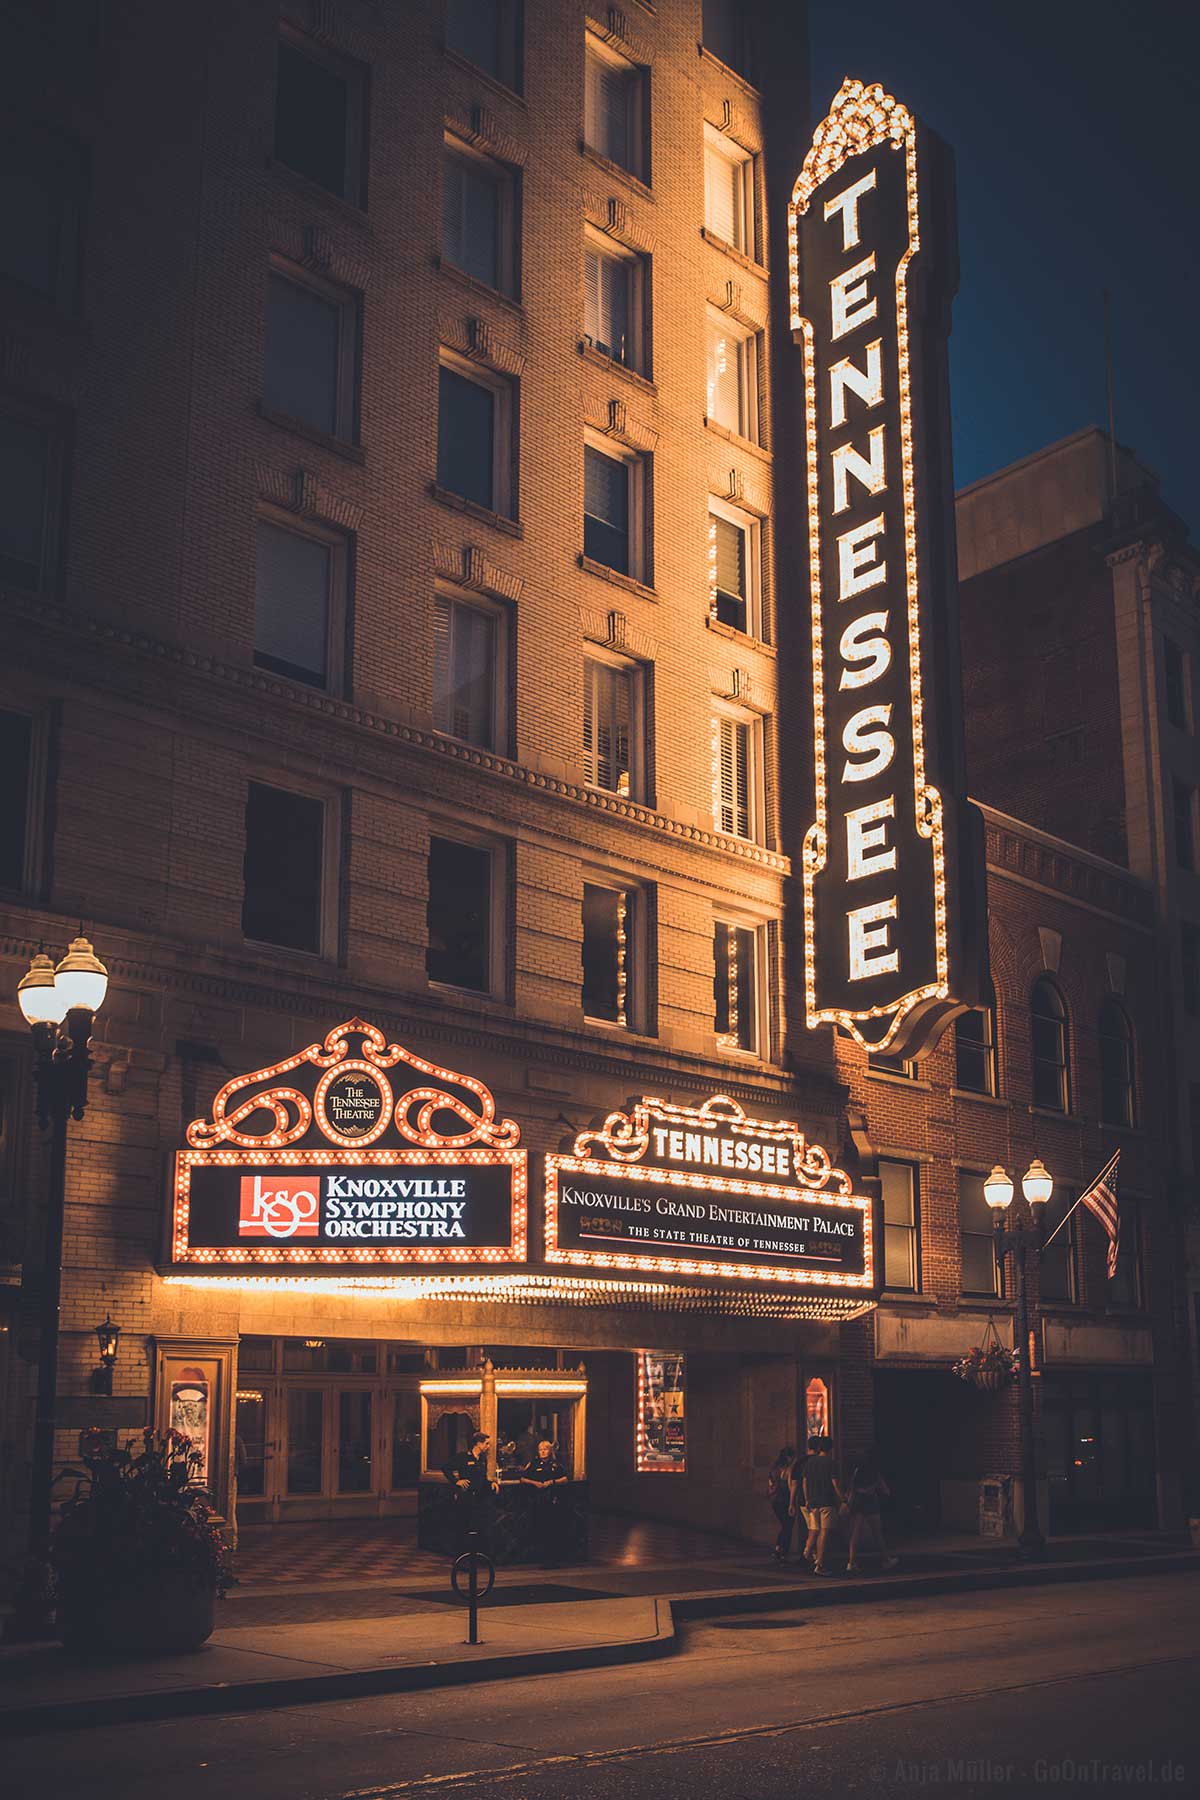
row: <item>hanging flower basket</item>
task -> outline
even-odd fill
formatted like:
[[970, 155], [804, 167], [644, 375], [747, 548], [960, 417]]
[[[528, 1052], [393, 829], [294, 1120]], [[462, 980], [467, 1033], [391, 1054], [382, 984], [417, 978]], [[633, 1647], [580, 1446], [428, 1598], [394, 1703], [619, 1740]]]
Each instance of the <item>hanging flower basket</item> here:
[[984, 1391], [995, 1391], [1009, 1382], [1018, 1368], [1018, 1354], [1001, 1343], [993, 1321], [989, 1318], [982, 1343], [974, 1347], [952, 1365], [952, 1372], [961, 1379]]

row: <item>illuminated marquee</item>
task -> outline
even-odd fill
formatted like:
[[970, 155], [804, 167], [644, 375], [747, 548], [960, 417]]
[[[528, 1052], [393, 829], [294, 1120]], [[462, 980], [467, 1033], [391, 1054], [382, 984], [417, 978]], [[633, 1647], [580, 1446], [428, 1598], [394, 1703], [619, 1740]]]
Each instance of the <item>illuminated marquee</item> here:
[[696, 1109], [649, 1097], [609, 1116], [602, 1128], [578, 1134], [571, 1154], [546, 1156], [545, 1256], [547, 1263], [658, 1274], [690, 1274], [815, 1289], [870, 1291], [874, 1284], [871, 1207], [819, 1146], [807, 1143], [795, 1124], [749, 1119], [734, 1099], [718, 1095]]
[[966, 801], [961, 742], [961, 680], [957, 650], [954, 523], [945, 345], [955, 270], [954, 231], [944, 150], [901, 104], [878, 88], [847, 80], [815, 135], [788, 210], [791, 322], [804, 358], [816, 817], [803, 842], [807, 1024], [839, 1024], [869, 1048], [914, 1055], [929, 1047], [956, 1013], [979, 1002], [986, 971], [981, 820]]
[[524, 1261], [527, 1254], [527, 1159], [515, 1121], [497, 1119], [492, 1093], [475, 1079], [424, 1061], [356, 1018], [287, 1060], [228, 1082], [214, 1099], [211, 1118], [193, 1121], [175, 1161], [171, 1261], [193, 1267], [503, 1263]]

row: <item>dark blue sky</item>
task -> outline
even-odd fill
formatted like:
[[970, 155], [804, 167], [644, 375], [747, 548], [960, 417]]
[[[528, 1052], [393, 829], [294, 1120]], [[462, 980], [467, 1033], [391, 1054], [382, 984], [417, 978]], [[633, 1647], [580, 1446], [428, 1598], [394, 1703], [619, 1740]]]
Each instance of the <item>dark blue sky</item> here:
[[956, 483], [961, 486], [1090, 423], [1106, 424], [1102, 291], [1111, 292], [1116, 436], [1161, 476], [1164, 496], [1200, 536], [1200, 4], [1189, 0], [809, 0], [814, 119], [821, 118], [845, 74], [882, 83], [948, 141], [956, 153], [961, 272], [951, 343]]

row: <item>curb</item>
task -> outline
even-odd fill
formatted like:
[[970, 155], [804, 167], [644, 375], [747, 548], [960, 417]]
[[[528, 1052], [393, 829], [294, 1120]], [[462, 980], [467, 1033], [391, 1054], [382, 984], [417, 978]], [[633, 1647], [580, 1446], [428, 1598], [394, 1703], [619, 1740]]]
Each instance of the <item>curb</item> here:
[[1032, 1563], [1000, 1568], [883, 1576], [850, 1585], [754, 1588], [654, 1598], [657, 1632], [649, 1638], [551, 1650], [514, 1652], [475, 1661], [429, 1662], [237, 1683], [216, 1682], [185, 1689], [84, 1698], [0, 1708], [0, 1736], [20, 1736], [100, 1725], [257, 1710], [426, 1689], [644, 1661], [673, 1654], [680, 1644], [679, 1627], [689, 1621], [730, 1614], [869, 1603], [875, 1599], [1062, 1584], [1200, 1569], [1200, 1552], [1183, 1551], [1066, 1564]]

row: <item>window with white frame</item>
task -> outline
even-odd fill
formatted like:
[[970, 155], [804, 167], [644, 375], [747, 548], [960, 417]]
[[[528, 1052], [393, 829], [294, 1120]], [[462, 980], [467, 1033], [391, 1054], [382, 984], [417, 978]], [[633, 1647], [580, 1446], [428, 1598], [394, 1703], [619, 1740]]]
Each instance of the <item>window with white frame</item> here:
[[753, 841], [760, 837], [762, 808], [761, 785], [762, 750], [761, 743], [761, 720], [720, 711], [713, 716], [713, 792], [715, 828], [723, 834]]
[[506, 649], [506, 619], [499, 608], [438, 592], [434, 596], [433, 714], [436, 730], [482, 748], [495, 749], [503, 743]]
[[29, 712], [0, 707], [0, 767], [5, 773], [0, 785], [0, 890], [15, 893], [29, 892], [34, 886], [39, 836], [38, 815], [43, 760], [40, 721]]
[[259, 782], [250, 782], [248, 788], [245, 822], [246, 840], [244, 864], [243, 935], [252, 941], [320, 955], [329, 946], [332, 907], [331, 848], [333, 837], [328, 804], [320, 798]]
[[62, 442], [59, 433], [36, 411], [12, 401], [0, 416], [0, 582], [33, 593], [47, 593], [53, 586], [59, 558], [60, 507], [62, 484]]
[[276, 159], [332, 193], [356, 204], [363, 204], [367, 72], [363, 65], [328, 51], [288, 31], [281, 38], [278, 51], [274, 151]]
[[584, 446], [584, 556], [615, 571], [642, 580], [646, 579], [644, 518], [646, 475], [644, 458], [616, 456], [589, 443]]
[[584, 1015], [590, 1020], [632, 1029], [639, 1000], [634, 979], [636, 936], [642, 926], [637, 914], [641, 896], [629, 886], [598, 877], [584, 880], [582, 910], [582, 996]]
[[705, 129], [705, 227], [709, 233], [749, 257], [754, 257], [753, 156], [707, 125]]
[[747, 634], [761, 635], [761, 526], [758, 520], [715, 498], [710, 498], [708, 523], [709, 543], [709, 616], [720, 623]]
[[358, 312], [358, 298], [327, 284], [300, 278], [275, 266], [268, 277], [263, 395], [266, 408], [328, 435], [351, 441], [356, 435]]
[[644, 300], [644, 272], [642, 259], [632, 252], [623, 253], [613, 248], [610, 241], [602, 245], [589, 234], [584, 241], [584, 332], [586, 341], [603, 354], [639, 372], [643, 372], [642, 311]]
[[710, 310], [707, 320], [707, 417], [733, 433], [756, 442], [758, 437], [757, 375], [757, 337], [753, 331], [738, 325], [726, 315]]
[[584, 139], [587, 147], [640, 179], [646, 179], [643, 118], [646, 72], [610, 50], [589, 33], [586, 44]]
[[439, 373], [437, 486], [489, 510], [512, 517], [511, 466], [513, 386], [510, 382], [443, 352]]
[[456, 139], [448, 139], [443, 161], [443, 209], [442, 254], [449, 263], [474, 279], [512, 297], [516, 297], [516, 171], [467, 148]]
[[445, 26], [447, 47], [514, 90], [519, 91], [519, 79], [517, 45], [519, 0], [447, 0]]
[[640, 795], [641, 725], [641, 672], [635, 663], [596, 651], [584, 657], [583, 678], [583, 745], [585, 780], [589, 786], [627, 797]]
[[919, 1186], [917, 1167], [910, 1163], [881, 1158], [878, 1163], [883, 1213], [883, 1235], [884, 1287], [893, 1290], [916, 1292], [920, 1287], [918, 1205]]
[[302, 530], [260, 517], [256, 527], [256, 588], [254, 662], [260, 667], [316, 687], [336, 688], [341, 676], [340, 648], [345, 626], [348, 545], [343, 535], [314, 526]]
[[430, 982], [486, 994], [497, 993], [503, 978], [503, 853], [498, 845], [479, 840], [464, 840], [431, 833], [428, 868], [427, 945], [427, 972]]
[[759, 926], [718, 919], [714, 926], [714, 1019], [717, 1042], [722, 1049], [755, 1053], [760, 1051], [765, 931]]

